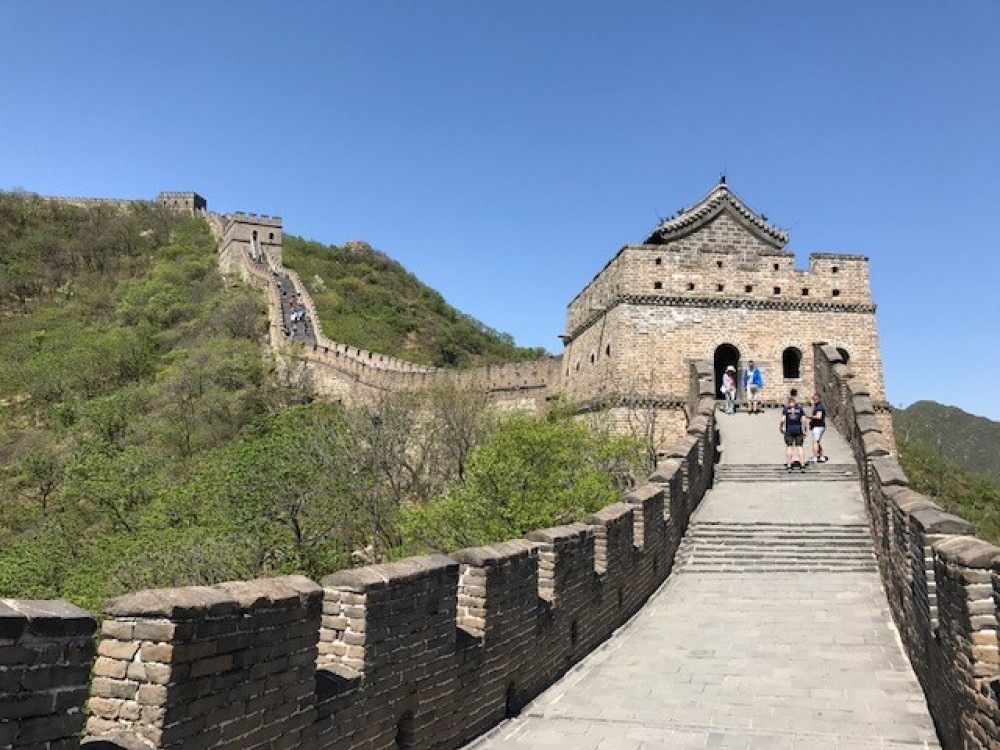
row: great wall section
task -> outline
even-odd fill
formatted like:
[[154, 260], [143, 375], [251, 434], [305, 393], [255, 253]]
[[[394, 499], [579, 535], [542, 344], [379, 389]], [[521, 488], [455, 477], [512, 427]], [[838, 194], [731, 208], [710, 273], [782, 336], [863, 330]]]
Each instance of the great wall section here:
[[[220, 240], [220, 270], [239, 274], [268, 295], [271, 347], [311, 362], [317, 387], [329, 398], [366, 400], [386, 391], [421, 388], [441, 377], [457, 377], [515, 408], [535, 409], [559, 392], [613, 415], [636, 402], [663, 412], [658, 468], [646, 483], [579, 524], [533, 532], [523, 540], [333, 573], [319, 582], [292, 577], [133, 593], [108, 602], [101, 626], [87, 613], [66, 603], [0, 599], [0, 747], [19, 748], [229, 748], [454, 748], [516, 715], [633, 618], [651, 596], [670, 596], [670, 574], [684, 564], [692, 523], [719, 476], [720, 434], [715, 397], [720, 366], [755, 355], [772, 375], [772, 391], [819, 391], [850, 453], [851, 478], [861, 495], [875, 563], [891, 616], [943, 748], [1000, 748], [1000, 662], [996, 630], [1000, 611], [1000, 549], [975, 537], [973, 527], [912, 490], [893, 452], [865, 258], [814, 254], [808, 271], [794, 270], [782, 236], [720, 186], [690, 210], [663, 223], [644, 244], [624, 247], [570, 306], [564, 353], [544, 361], [452, 374], [340, 345], [323, 337], [301, 280], [280, 265], [280, 219], [247, 214], [213, 215], [194, 193], [163, 194], [160, 201], [207, 218]], [[294, 288], [314, 324], [312, 338], [286, 336], [289, 309], [280, 292]], [[807, 341], [789, 338], [773, 318], [792, 314]], [[858, 742], [815, 747], [904, 747]]]

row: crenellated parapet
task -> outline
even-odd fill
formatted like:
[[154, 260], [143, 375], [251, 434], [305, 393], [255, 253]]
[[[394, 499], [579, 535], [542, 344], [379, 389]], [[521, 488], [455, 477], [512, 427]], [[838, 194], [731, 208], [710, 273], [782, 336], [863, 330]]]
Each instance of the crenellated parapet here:
[[160, 205], [175, 213], [195, 217], [204, 217], [207, 213], [207, 200], [194, 191], [180, 192], [161, 191], [155, 200], [149, 201], [142, 199], [118, 199], [98, 197], [41, 196], [44, 200], [82, 208], [107, 207], [123, 211], [134, 204], [155, 203]]
[[889, 438], [879, 429], [880, 423], [868, 393], [835, 347], [815, 345], [816, 383], [830, 418], [852, 446], [859, 467], [879, 568], [894, 618], [913, 668], [922, 686], [944, 746], [995, 750], [1000, 747], [1000, 654], [997, 637], [1000, 600], [1000, 548], [975, 537], [974, 525], [945, 511], [930, 498], [912, 490], [903, 469], [891, 453]]

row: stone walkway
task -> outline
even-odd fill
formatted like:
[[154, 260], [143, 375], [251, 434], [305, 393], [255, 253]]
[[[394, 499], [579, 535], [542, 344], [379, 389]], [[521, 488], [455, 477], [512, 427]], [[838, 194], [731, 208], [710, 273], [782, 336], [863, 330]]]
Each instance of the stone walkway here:
[[866, 521], [855, 470], [845, 441], [831, 429], [823, 441], [831, 462], [787, 477], [776, 410], [758, 416], [719, 414], [723, 448], [719, 479], [696, 512], [673, 574], [634, 619], [521, 712], [469, 746], [478, 750], [501, 748], [586, 748], [634, 750], [641, 748], [760, 748], [768, 750], [854, 750], [939, 748], [928, 710], [894, 628], [875, 567], [871, 544], [862, 528]]
[[314, 324], [307, 315], [304, 321], [292, 322], [291, 318], [292, 314], [305, 308], [300, 304], [291, 303], [296, 297], [296, 289], [290, 278], [286, 275], [279, 275], [275, 279], [281, 305], [282, 323], [282, 328], [286, 333], [286, 339], [299, 342], [315, 347], [316, 343]]

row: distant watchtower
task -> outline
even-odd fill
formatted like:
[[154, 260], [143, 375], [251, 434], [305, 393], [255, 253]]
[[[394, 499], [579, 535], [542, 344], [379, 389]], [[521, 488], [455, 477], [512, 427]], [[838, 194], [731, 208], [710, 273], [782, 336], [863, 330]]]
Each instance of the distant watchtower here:
[[282, 268], [282, 217], [240, 212], [226, 215], [224, 229], [220, 243], [220, 266], [224, 272], [229, 272], [238, 266], [237, 257], [242, 253], [253, 263], [273, 269]]
[[765, 371], [765, 401], [783, 401], [793, 389], [802, 400], [813, 393], [813, 342], [824, 342], [841, 349], [879, 407], [884, 430], [890, 430], [875, 316], [866, 256], [812, 253], [808, 270], [796, 270], [794, 253], [785, 249], [789, 237], [740, 200], [722, 180], [695, 205], [660, 223], [641, 244], [625, 245], [568, 306], [563, 363], [564, 390], [577, 401], [611, 407], [612, 423], [623, 421], [636, 404], [658, 411], [658, 432], [666, 436], [683, 433], [689, 362], [706, 359], [715, 361], [716, 391], [726, 365], [742, 368], [752, 359]]
[[157, 202], [166, 207], [177, 212], [196, 217], [204, 217], [207, 212], [207, 200], [196, 192], [163, 192], [158, 193]]

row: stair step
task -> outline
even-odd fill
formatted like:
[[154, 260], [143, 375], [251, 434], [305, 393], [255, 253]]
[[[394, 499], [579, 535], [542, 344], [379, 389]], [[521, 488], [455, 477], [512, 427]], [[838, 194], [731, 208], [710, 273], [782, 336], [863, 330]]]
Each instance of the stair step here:
[[859, 523], [836, 524], [832, 523], [800, 524], [773, 522], [756, 522], [746, 523], [721, 521], [717, 522], [695, 522], [690, 525], [678, 551], [677, 571], [702, 573], [829, 572], [870, 572], [878, 569], [867, 525]]
[[741, 481], [746, 482], [769, 481], [857, 481], [859, 477], [857, 466], [853, 464], [838, 464], [825, 463], [821, 464], [808, 464], [805, 471], [794, 470], [788, 473], [783, 464], [721, 464], [715, 467], [715, 481]]

